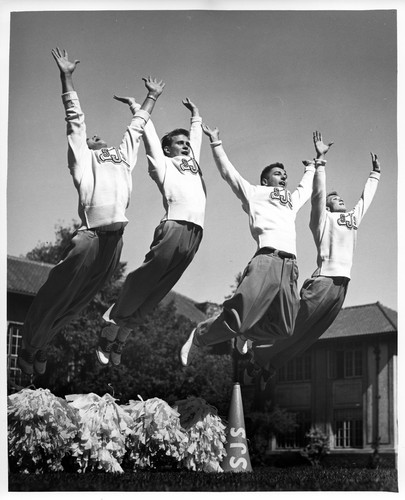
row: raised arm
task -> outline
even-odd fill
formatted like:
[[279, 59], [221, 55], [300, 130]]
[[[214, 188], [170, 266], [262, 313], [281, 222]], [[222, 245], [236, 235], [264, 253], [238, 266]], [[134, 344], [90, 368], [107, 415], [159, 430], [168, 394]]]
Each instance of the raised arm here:
[[214, 158], [217, 167], [223, 179], [227, 181], [232, 190], [244, 205], [248, 198], [252, 187], [250, 183], [243, 178], [229, 160], [222, 145], [222, 142], [219, 137], [219, 129], [217, 128], [212, 129], [205, 124], [202, 124], [202, 129], [205, 135], [209, 137]]
[[85, 166], [89, 163], [85, 161], [85, 157], [91, 153], [87, 146], [86, 135], [85, 117], [80, 105], [78, 97], [73, 84], [72, 75], [79, 61], [69, 61], [67, 51], [59, 48], [54, 48], [51, 52], [54, 59], [59, 69], [62, 86], [62, 100], [65, 108], [67, 128], [68, 154], [68, 165], [76, 187], [80, 184], [83, 174]]
[[137, 103], [134, 97], [126, 97], [114, 95], [114, 99], [128, 105], [134, 117], [129, 128], [123, 138], [120, 148], [124, 155], [128, 157], [128, 162], [132, 171], [136, 162], [139, 144], [141, 136], [143, 136], [147, 154], [150, 153], [150, 142], [145, 136], [149, 136], [154, 133], [156, 137], [154, 142], [157, 143], [157, 147], [161, 150], [159, 140], [149, 118], [154, 108], [156, 102], [163, 91], [165, 84], [163, 81], [159, 81], [149, 76], [143, 80], [148, 91], [148, 93], [142, 104]]
[[182, 102], [186, 108], [190, 110], [191, 114], [190, 139], [190, 143], [195, 160], [199, 162], [200, 158], [200, 154], [202, 141], [202, 131], [201, 126], [202, 120], [198, 108], [189, 98], [185, 98]]
[[[328, 152], [333, 143], [325, 144], [323, 142], [321, 132], [313, 132], [313, 141], [316, 153], [316, 159], [312, 162], [305, 161], [303, 162], [306, 168], [303, 176], [299, 184], [296, 189], [292, 194], [293, 204], [297, 211], [306, 203], [311, 196], [314, 188], [314, 179], [315, 167], [325, 166], [326, 162], [324, 159], [325, 154]], [[318, 195], [317, 199], [319, 208], [321, 208], [321, 200]], [[321, 176], [317, 176], [317, 181], [321, 179]], [[311, 219], [310, 224], [311, 226], [312, 221]], [[312, 213], [311, 218], [312, 220]]]
[[316, 169], [313, 181], [313, 187], [311, 201], [310, 227], [313, 234], [316, 239], [319, 238], [321, 229], [326, 215], [326, 177], [325, 168], [326, 162], [324, 159], [326, 154], [329, 150], [333, 143], [324, 144], [321, 133], [316, 130], [313, 134], [313, 139], [316, 155], [315, 165]]
[[57, 48], [51, 50], [52, 55], [58, 66], [60, 71], [60, 75], [62, 86], [62, 93], [70, 92], [71, 91], [75, 91], [72, 76], [75, 69], [77, 65], [80, 61], [76, 60], [72, 62], [68, 60], [68, 54], [66, 50], [61, 49]]
[[372, 170], [370, 173], [359, 201], [356, 205], [353, 210], [357, 225], [358, 227], [370, 205], [376, 192], [380, 178], [381, 169], [379, 161], [376, 154], [371, 152]]

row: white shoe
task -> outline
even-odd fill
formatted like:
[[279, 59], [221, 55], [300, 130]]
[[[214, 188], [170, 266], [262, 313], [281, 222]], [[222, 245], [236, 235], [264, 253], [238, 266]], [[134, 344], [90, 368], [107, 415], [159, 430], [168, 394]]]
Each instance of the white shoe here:
[[104, 365], [108, 365], [110, 358], [111, 351], [114, 345], [114, 341], [111, 341], [104, 337], [101, 337], [98, 344], [96, 348], [96, 355], [98, 360], [100, 364]]
[[237, 336], [235, 340], [235, 346], [238, 352], [242, 355], [246, 355], [248, 351], [248, 343], [244, 336]]
[[198, 350], [198, 346], [195, 345], [194, 340], [196, 329], [194, 328], [191, 333], [189, 337], [185, 343], [182, 347], [180, 353], [180, 359], [183, 366], [188, 366], [191, 362], [192, 360], [195, 356]]

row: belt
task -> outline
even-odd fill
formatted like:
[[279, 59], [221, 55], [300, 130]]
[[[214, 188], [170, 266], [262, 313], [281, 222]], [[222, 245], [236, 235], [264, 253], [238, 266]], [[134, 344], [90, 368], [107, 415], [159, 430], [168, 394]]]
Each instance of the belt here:
[[262, 247], [256, 252], [255, 256], [257, 255], [268, 254], [272, 254], [279, 257], [283, 259], [296, 259], [296, 257], [294, 254], [290, 253], [280, 250], [278, 250], [272, 247]]
[[334, 284], [339, 286], [342, 285], [346, 285], [349, 283], [350, 279], [351, 278], [340, 276], [332, 276], [331, 278]]
[[101, 230], [97, 228], [90, 228], [89, 230], [93, 231], [99, 236], [111, 236], [115, 235], [116, 236], [117, 234], [122, 235], [124, 232], [124, 228], [120, 228], [120, 229], [112, 231], [107, 231]]

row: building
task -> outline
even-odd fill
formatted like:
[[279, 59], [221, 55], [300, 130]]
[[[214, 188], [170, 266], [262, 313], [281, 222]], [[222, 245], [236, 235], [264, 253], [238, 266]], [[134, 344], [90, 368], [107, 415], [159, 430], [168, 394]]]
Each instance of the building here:
[[[378, 303], [343, 308], [333, 324], [312, 347], [301, 356], [293, 359], [277, 372], [272, 387], [272, 396], [275, 404], [295, 414], [298, 426], [294, 433], [274, 437], [270, 444], [270, 450], [275, 453], [300, 449], [304, 446], [306, 433], [311, 426], [316, 426], [329, 435], [331, 451], [370, 452], [378, 441], [380, 451], [390, 453], [397, 449], [397, 313]], [[53, 266], [16, 257], [7, 256], [7, 359], [9, 380], [19, 385], [21, 374], [16, 365], [17, 354], [21, 341], [21, 327], [29, 307], [35, 295], [46, 279]], [[171, 291], [162, 304], [173, 303], [176, 312], [196, 323], [220, 309], [217, 305], [209, 303], [197, 304], [192, 299]], [[225, 354], [230, 351], [226, 346], [214, 353]], [[247, 394], [253, 388], [243, 387], [243, 392]]]
[[18, 350], [21, 344], [21, 328], [24, 322], [25, 317], [34, 298], [39, 289], [46, 280], [53, 265], [32, 261], [22, 258], [7, 256], [7, 373], [10, 380], [19, 385], [21, 382], [21, 372], [17, 366], [17, 358]]
[[395, 452], [397, 444], [397, 313], [378, 303], [343, 308], [330, 328], [326, 331], [318, 341], [301, 356], [291, 360], [277, 372], [271, 388], [275, 404], [296, 414], [299, 426], [294, 433], [274, 438], [270, 445], [272, 451], [279, 451], [303, 448], [305, 434], [314, 425], [330, 436], [330, 448], [334, 451], [371, 451], [378, 441], [380, 452]]

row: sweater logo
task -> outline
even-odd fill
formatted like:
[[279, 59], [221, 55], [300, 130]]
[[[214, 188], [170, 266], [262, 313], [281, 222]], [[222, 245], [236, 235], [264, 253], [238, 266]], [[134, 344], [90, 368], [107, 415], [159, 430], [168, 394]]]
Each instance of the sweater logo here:
[[182, 159], [179, 165], [180, 168], [182, 172], [189, 170], [191, 173], [196, 174], [200, 171], [199, 170], [198, 166], [195, 161], [191, 157], [188, 161], [186, 158], [182, 158]]
[[350, 213], [342, 213], [337, 220], [337, 224], [340, 226], [345, 226], [349, 229], [353, 229], [356, 230], [358, 229], [356, 217], [353, 212], [348, 212]]
[[126, 163], [123, 158], [120, 152], [117, 148], [113, 147], [109, 148], [103, 148], [100, 150], [101, 152], [99, 155], [99, 161], [103, 163], [106, 162], [111, 162], [117, 164], [122, 162]]
[[291, 209], [293, 208], [291, 193], [288, 191], [284, 189], [274, 188], [274, 189], [270, 194], [270, 198], [276, 200], [278, 200], [282, 205], [287, 206]]

